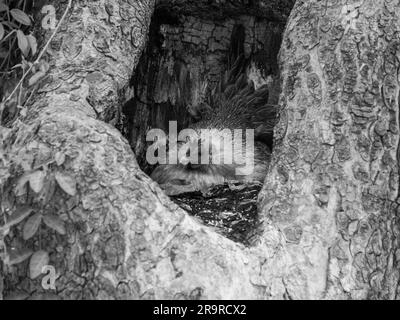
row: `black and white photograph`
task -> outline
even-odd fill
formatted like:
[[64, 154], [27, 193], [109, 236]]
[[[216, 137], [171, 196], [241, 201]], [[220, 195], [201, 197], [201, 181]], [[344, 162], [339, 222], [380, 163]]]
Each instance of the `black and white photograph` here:
[[144, 302], [131, 305], [131, 313], [146, 307], [147, 319], [210, 318], [243, 318], [254, 314], [256, 304], [273, 300], [400, 300], [400, 0], [0, 0], [0, 300], [132, 300]]

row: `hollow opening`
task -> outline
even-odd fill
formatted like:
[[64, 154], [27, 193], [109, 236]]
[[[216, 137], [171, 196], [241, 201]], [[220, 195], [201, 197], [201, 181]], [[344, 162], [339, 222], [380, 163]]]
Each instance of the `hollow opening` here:
[[[157, 128], [168, 134], [170, 121], [176, 121], [178, 133], [183, 129], [206, 121], [207, 126], [230, 127], [235, 123], [226, 119], [240, 117], [230, 112], [222, 113], [217, 120], [206, 120], [202, 108], [221, 84], [225, 72], [232, 68], [239, 59], [243, 61], [240, 73], [245, 74], [246, 82], [253, 83], [255, 93], [260, 88], [268, 87], [268, 95], [264, 100], [264, 105], [277, 106], [280, 90], [277, 57], [281, 42], [285, 19], [284, 13], [279, 19], [267, 10], [261, 11], [250, 4], [241, 8], [220, 7], [206, 8], [193, 6], [192, 1], [180, 8], [161, 5], [156, 8], [151, 23], [148, 43], [131, 80], [131, 99], [122, 107], [125, 118], [124, 133], [129, 141], [142, 170], [150, 175], [157, 166], [150, 164], [146, 156], [146, 151], [153, 142], [145, 141], [149, 130]], [[171, 199], [192, 215], [202, 218], [206, 224], [219, 227], [225, 235], [233, 240], [249, 244], [259, 225], [257, 217], [257, 199], [262, 183], [247, 183], [233, 182], [226, 184], [220, 184], [207, 190], [185, 190], [184, 184], [180, 192], [170, 193]], [[271, 136], [261, 141], [272, 150], [273, 144]]]

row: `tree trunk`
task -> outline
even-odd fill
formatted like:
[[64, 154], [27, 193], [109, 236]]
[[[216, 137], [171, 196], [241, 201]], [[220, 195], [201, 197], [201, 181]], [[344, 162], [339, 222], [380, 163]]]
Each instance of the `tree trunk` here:
[[[5, 241], [6, 255], [21, 258], [25, 252], [47, 252], [57, 273], [56, 290], [50, 291], [43, 289], [40, 276], [32, 280], [32, 257], [10, 267], [2, 263], [5, 297], [57, 297], [65, 299], [173, 299], [251, 299], [396, 298], [399, 275], [397, 263], [399, 255], [397, 208], [398, 184], [397, 154], [399, 141], [398, 121], [399, 5], [384, 0], [342, 5], [335, 1], [298, 1], [292, 11], [284, 34], [280, 55], [282, 85], [280, 121], [275, 130], [275, 144], [270, 172], [260, 195], [260, 213], [264, 220], [263, 233], [254, 247], [247, 247], [230, 241], [191, 217], [172, 202], [147, 175], [142, 172], [128, 143], [112, 125], [120, 124], [119, 109], [129, 91], [129, 80], [144, 47], [154, 5], [152, 0], [102, 1], [75, 3], [62, 29], [52, 42], [49, 73], [45, 81], [41, 83], [26, 117], [20, 119], [5, 143], [11, 164], [8, 178], [3, 184], [1, 220], [10, 221], [9, 214], [24, 207], [32, 208], [43, 221], [34, 236], [24, 241], [31, 217], [12, 227]], [[61, 11], [66, 7], [54, 1]], [[178, 6], [181, 1], [171, 1]]]
[[[291, 298], [378, 298], [389, 299], [398, 298], [399, 262], [398, 180], [399, 110], [399, 85], [398, 81], [399, 59], [399, 3], [392, 1], [374, 1], [354, 2], [343, 5], [335, 1], [298, 1], [291, 13], [280, 52], [281, 74], [283, 81], [283, 93], [280, 100], [281, 112], [280, 122], [276, 129], [273, 163], [261, 194], [261, 212], [265, 219], [264, 238], [269, 239], [270, 229], [279, 230], [285, 259], [277, 259], [284, 270], [282, 280], [288, 294]], [[269, 273], [275, 267], [267, 262], [265, 273]]]

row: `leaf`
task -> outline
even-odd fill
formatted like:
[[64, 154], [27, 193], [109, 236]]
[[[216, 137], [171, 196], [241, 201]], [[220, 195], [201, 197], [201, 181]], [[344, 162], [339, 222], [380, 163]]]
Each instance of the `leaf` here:
[[0, 2], [0, 12], [6, 11], [10, 10], [9, 9], [8, 5], [4, 4], [5, 3]]
[[30, 269], [30, 277], [32, 280], [35, 279], [42, 274], [42, 271], [43, 267], [47, 266], [49, 262], [49, 257], [48, 253], [42, 250], [35, 252], [32, 256], [30, 260], [29, 271]]
[[59, 172], [55, 174], [55, 178], [59, 186], [68, 194], [72, 196], [74, 196], [76, 193], [76, 182], [74, 178]]
[[23, 231], [23, 238], [24, 240], [28, 240], [33, 237], [36, 233], [40, 225], [42, 219], [42, 215], [41, 213], [37, 213], [28, 219], [24, 226]]
[[33, 251], [29, 249], [20, 249], [22, 250], [15, 251], [15, 250], [10, 252], [9, 264], [10, 266], [13, 265], [21, 263], [27, 259], [32, 255]]
[[32, 213], [33, 209], [29, 207], [25, 206], [26, 207], [22, 207], [16, 210], [7, 221], [6, 225], [4, 226], [10, 227], [18, 224], [26, 218]]
[[66, 234], [65, 224], [58, 216], [49, 214], [43, 217], [44, 223], [50, 228], [58, 232], [59, 234], [64, 235]]
[[24, 56], [27, 56], [29, 52], [29, 44], [27, 38], [24, 33], [20, 30], [17, 30], [17, 34], [18, 44], [19, 49], [20, 49]]
[[57, 152], [55, 155], [55, 160], [58, 166], [61, 166], [65, 161], [65, 154], [61, 152]]
[[32, 54], [33, 56], [35, 55], [37, 51], [37, 47], [38, 47], [36, 38], [32, 35], [31, 34], [26, 36], [29, 44], [29, 46], [31, 49]]
[[21, 10], [19, 9], [12, 9], [10, 12], [11, 16], [18, 22], [24, 25], [28, 25], [27, 26], [31, 25], [31, 21], [27, 14]]
[[41, 169], [30, 174], [29, 181], [31, 189], [36, 193], [38, 193], [42, 190], [44, 182], [44, 180], [46, 176], [46, 172], [42, 171]]
[[56, 190], [57, 184], [57, 183], [53, 177], [46, 181], [43, 188], [41, 192], [38, 196], [38, 200], [46, 204], [50, 202]]
[[25, 185], [29, 180], [30, 175], [28, 174], [23, 174], [18, 180], [15, 187], [14, 191], [16, 196], [21, 196], [25, 194], [26, 192]]
[[4, 28], [1, 22], [0, 24], [0, 41], [3, 39], [5, 31], [4, 32]]
[[32, 86], [35, 84], [42, 78], [45, 76], [45, 73], [44, 73], [40, 71], [36, 72], [29, 80], [29, 84], [27, 85]]

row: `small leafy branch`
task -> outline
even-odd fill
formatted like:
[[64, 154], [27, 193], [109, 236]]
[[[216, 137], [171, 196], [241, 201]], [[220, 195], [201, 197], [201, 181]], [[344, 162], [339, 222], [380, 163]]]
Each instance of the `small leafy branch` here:
[[[26, 106], [34, 91], [33, 89], [31, 94], [25, 96], [26, 92], [22, 86], [26, 78], [31, 75], [27, 87], [32, 87], [40, 81], [46, 74], [49, 68], [47, 62], [42, 58], [47, 51], [49, 45], [58, 31], [72, 5], [72, 0], [69, 0], [67, 6], [63, 15], [47, 42], [39, 53], [37, 53], [38, 46], [36, 38], [32, 34], [26, 35], [22, 27], [28, 28], [32, 23], [32, 19], [23, 10], [16, 8], [10, 10], [9, 2], [14, 2], [17, 0], [0, 0], [0, 58], [4, 57], [3, 62], [0, 66], [0, 79], [10, 76], [18, 68], [22, 68], [22, 75], [18, 82], [10, 93], [3, 94], [3, 100], [0, 104], [0, 128], [3, 120], [3, 112], [7, 104], [16, 105], [16, 109], [26, 113]], [[12, 53], [16, 50], [15, 45], [15, 41], [21, 54], [21, 62], [11, 67], [10, 64]], [[18, 4], [24, 8], [26, 7], [26, 0], [18, 0]], [[34, 62], [30, 62], [26, 60], [29, 56], [33, 58], [36, 54], [38, 55]], [[2, 49], [3, 43], [7, 43], [7, 51]], [[5, 67], [6, 71], [2, 73], [1, 72]], [[17, 91], [19, 93], [16, 97]]]
[[41, 249], [34, 252], [30, 249], [25, 248], [21, 248], [17, 250], [10, 251], [6, 249], [5, 238], [9, 233], [11, 228], [21, 223], [26, 220], [22, 230], [23, 239], [26, 241], [35, 236], [41, 226], [42, 222], [50, 228], [62, 235], [66, 235], [65, 223], [58, 216], [49, 214], [43, 215], [40, 211], [32, 215], [34, 211], [31, 207], [21, 207], [14, 212], [7, 220], [7, 222], [4, 226], [0, 227], [0, 244], [3, 248], [1, 259], [7, 267], [10, 267], [21, 263], [30, 258], [29, 269], [29, 274], [31, 279], [37, 278], [42, 272], [42, 268], [48, 264], [49, 260], [49, 256], [47, 252]]
[[[32, 25], [32, 18], [26, 12], [32, 1], [26, 0], [0, 0], [0, 82], [4, 84], [1, 89], [3, 96], [3, 103], [0, 103], [0, 126], [3, 119], [3, 112], [6, 106], [5, 95], [8, 95], [10, 90], [17, 80], [21, 68], [23, 73], [28, 68], [29, 64], [28, 59], [34, 57], [37, 52], [37, 41], [34, 35], [28, 34]], [[14, 119], [24, 102], [23, 90], [19, 90], [19, 96], [9, 103], [7, 111], [14, 115], [10, 117]]]
[[[32, 23], [31, 18], [23, 11], [26, 7], [26, 0], [18, 1], [17, 6], [21, 6], [22, 10], [17, 7], [12, 9], [8, 6], [15, 1], [7, 0], [0, 0], [0, 42], [2, 46], [0, 53], [0, 57], [3, 61], [0, 67], [0, 71], [9, 69], [12, 61], [12, 54], [15, 49], [14, 45], [17, 39], [17, 45], [24, 57], [28, 57], [30, 52], [34, 56], [37, 50], [37, 43], [36, 39], [32, 34], [26, 35], [24, 31], [28, 30]], [[8, 46], [3, 44], [8, 41]]]
[[[0, 0], [0, 100], [0, 139], [0, 221], [0, 238], [0, 260], [6, 269], [23, 262], [29, 259], [29, 274], [32, 279], [37, 278], [42, 272], [42, 268], [49, 263], [49, 256], [47, 252], [41, 249], [41, 241], [39, 237], [39, 250], [34, 251], [26, 248], [20, 248], [13, 250], [6, 245], [6, 239], [15, 228], [21, 231], [22, 240], [27, 241], [40, 234], [41, 227], [44, 225], [62, 235], [66, 234], [65, 223], [59, 216], [49, 212], [49, 209], [44, 209], [45, 205], [50, 204], [52, 193], [47, 191], [57, 185], [67, 194], [73, 197], [76, 193], [76, 182], [74, 178], [61, 172], [51, 173], [47, 166], [24, 173], [17, 181], [13, 197], [19, 197], [28, 184], [35, 197], [48, 193], [41, 206], [28, 206], [18, 207], [11, 215], [7, 214], [3, 201], [6, 196], [4, 187], [10, 180], [9, 168], [13, 162], [5, 152], [3, 143], [7, 137], [8, 131], [2, 126], [4, 109], [17, 108], [17, 115], [25, 111], [27, 103], [35, 90], [31, 89], [30, 96], [26, 95], [28, 89], [38, 83], [46, 74], [49, 68], [47, 63], [43, 58], [49, 45], [58, 31], [72, 5], [72, 0], [69, 0], [65, 11], [51, 35], [39, 53], [36, 39], [32, 34], [28, 34], [33, 20], [27, 13], [27, 3], [31, 3], [31, 0]], [[59, 167], [63, 165], [66, 156], [59, 151], [54, 157], [54, 163]], [[1, 86], [8, 82], [12, 85], [6, 92]], [[0, 276], [0, 299], [2, 291], [2, 280]], [[24, 89], [24, 81], [29, 77]], [[6, 81], [15, 77], [16, 81]]]
[[[5, 267], [9, 268], [19, 264], [29, 259], [29, 276], [33, 280], [40, 276], [44, 267], [48, 265], [49, 261], [49, 253], [41, 248], [41, 228], [43, 224], [60, 235], [66, 235], [67, 231], [65, 223], [58, 214], [52, 213], [53, 209], [48, 206], [51, 202], [56, 187], [60, 188], [64, 193], [70, 196], [74, 196], [77, 194], [76, 181], [73, 177], [60, 170], [64, 163], [66, 158], [62, 152], [57, 152], [49, 164], [59, 169], [54, 173], [50, 172], [47, 164], [33, 171], [24, 174], [18, 178], [15, 184], [13, 193], [15, 197], [20, 197], [26, 195], [29, 189], [33, 195], [43, 199], [40, 205], [26, 205], [18, 207], [12, 214], [8, 215], [5, 212], [5, 208], [0, 208], [3, 212], [4, 221], [0, 226], [0, 261], [3, 261]], [[39, 248], [32, 250], [25, 247], [9, 249], [6, 244], [6, 238], [14, 228], [21, 231], [12, 234], [21, 234], [22, 240], [26, 242], [37, 236], [39, 239]], [[18, 242], [23, 245], [23, 241]]]

